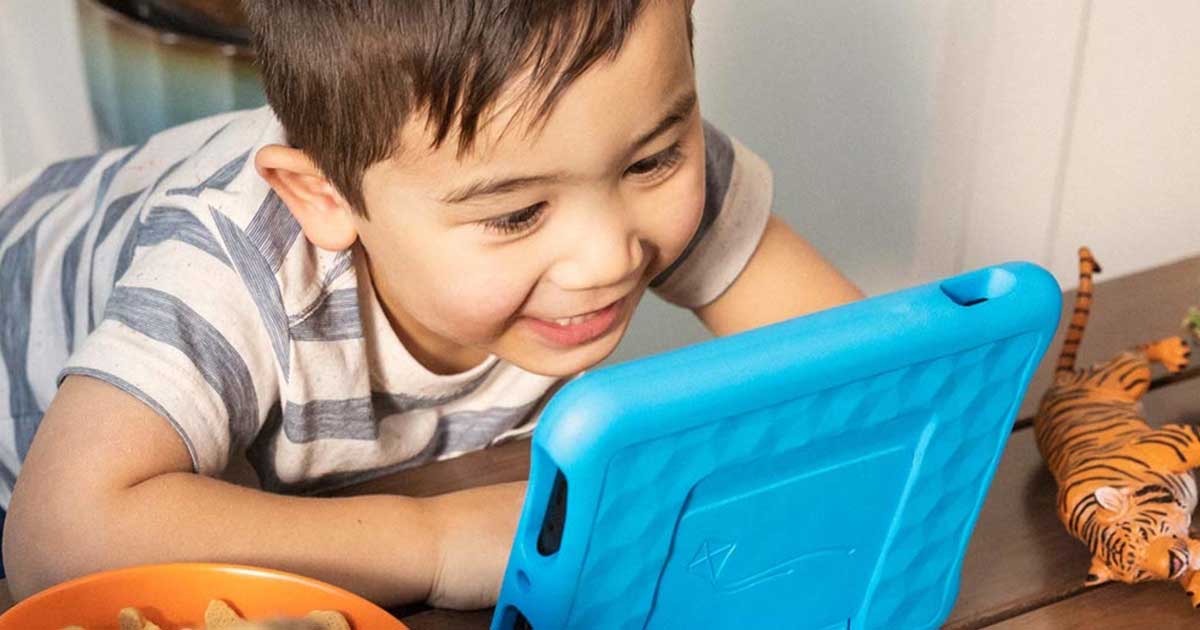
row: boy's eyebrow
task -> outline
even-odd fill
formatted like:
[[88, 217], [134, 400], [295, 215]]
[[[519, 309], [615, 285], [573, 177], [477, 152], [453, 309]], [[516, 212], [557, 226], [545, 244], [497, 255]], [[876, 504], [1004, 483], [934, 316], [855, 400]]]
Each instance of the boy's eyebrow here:
[[[564, 175], [559, 173], [531, 176], [521, 176], [498, 179], [480, 179], [451, 191], [440, 200], [445, 204], [459, 204], [474, 198], [508, 193], [522, 188], [538, 184], [554, 183], [563, 179]], [[662, 119], [654, 128], [637, 139], [632, 146], [631, 152], [636, 152], [685, 119], [695, 107], [697, 102], [697, 92], [690, 90], [675, 101]]]
[[551, 183], [562, 180], [564, 176], [558, 173], [533, 176], [523, 176], [500, 179], [480, 179], [452, 191], [442, 198], [441, 202], [445, 204], [459, 204], [477, 197], [496, 195], [506, 193], [537, 184]]
[[639, 138], [634, 144], [631, 152], [636, 152], [659, 136], [685, 119], [695, 107], [697, 102], [697, 94], [695, 90], [690, 90], [675, 101], [660, 122], [650, 131]]

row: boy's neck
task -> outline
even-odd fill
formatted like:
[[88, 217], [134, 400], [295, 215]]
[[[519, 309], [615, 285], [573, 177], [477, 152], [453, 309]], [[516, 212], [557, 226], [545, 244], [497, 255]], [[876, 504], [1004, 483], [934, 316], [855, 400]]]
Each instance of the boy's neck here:
[[379, 304], [388, 321], [389, 326], [411, 356], [427, 370], [437, 375], [448, 376], [468, 371], [484, 362], [491, 355], [483, 349], [466, 346], [452, 346], [447, 343], [434, 343], [433, 333], [427, 333], [424, 337], [412, 334], [414, 330], [422, 330], [420, 324], [412, 321], [406, 314], [388, 304], [383, 296], [385, 292], [379, 291], [376, 280], [379, 276], [373, 268], [370, 256], [360, 244], [355, 244], [355, 255], [362, 255], [365, 261], [374, 298]]
[[386, 304], [381, 301], [381, 305], [392, 329], [413, 358], [429, 371], [437, 375], [446, 376], [462, 373], [476, 367], [488, 358], [489, 354], [485, 351], [475, 348], [464, 347], [459, 350], [448, 355], [440, 354], [436, 349], [430, 348], [408, 333], [396, 318]]

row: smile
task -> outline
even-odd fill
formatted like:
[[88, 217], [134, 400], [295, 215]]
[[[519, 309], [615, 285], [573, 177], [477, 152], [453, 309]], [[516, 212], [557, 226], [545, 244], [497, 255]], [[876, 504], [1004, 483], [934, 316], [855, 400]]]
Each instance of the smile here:
[[609, 332], [617, 322], [626, 296], [603, 308], [595, 311], [576, 316], [548, 320], [537, 318], [527, 318], [530, 327], [543, 339], [557, 346], [575, 346], [594, 340]]

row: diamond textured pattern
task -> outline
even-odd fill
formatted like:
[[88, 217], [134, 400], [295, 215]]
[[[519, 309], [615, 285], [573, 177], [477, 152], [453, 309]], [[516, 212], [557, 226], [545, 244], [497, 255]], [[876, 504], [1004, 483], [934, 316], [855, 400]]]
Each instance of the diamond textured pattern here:
[[[675, 523], [696, 481], [710, 470], [744, 461], [747, 442], [756, 455], [770, 456], [798, 449], [846, 431], [877, 427], [902, 416], [918, 414], [928, 419], [926, 447], [916, 457], [899, 510], [879, 516], [891, 519], [889, 536], [876, 563], [879, 568], [852, 623], [852, 628], [928, 628], [947, 614], [956, 594], [962, 555], [983, 500], [982, 486], [990, 482], [1015, 414], [1023, 374], [1028, 370], [1040, 337], [1028, 333], [824, 390], [727, 421], [708, 423], [683, 433], [635, 444], [618, 452], [607, 467], [604, 493], [593, 528], [611, 533], [588, 547], [567, 626], [571, 628], [642, 629], [653, 606], [659, 574], [670, 551]], [[643, 557], [631, 564], [627, 550], [636, 548]], [[652, 489], [644, 484], [647, 477], [660, 480]]]

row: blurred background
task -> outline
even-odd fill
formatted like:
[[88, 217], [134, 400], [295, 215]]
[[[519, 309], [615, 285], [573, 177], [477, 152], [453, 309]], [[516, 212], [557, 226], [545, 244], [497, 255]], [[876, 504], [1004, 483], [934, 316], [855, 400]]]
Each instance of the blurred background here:
[[[1200, 47], [1200, 4], [1192, 0], [1056, 0], [927, 0], [920, 2], [817, 0], [698, 0], [695, 11], [696, 51], [702, 108], [708, 118], [764, 157], [775, 172], [775, 209], [870, 294], [885, 292], [1013, 258], [1034, 261], [1052, 270], [1065, 288], [1076, 285], [1076, 248], [1091, 245], [1109, 278], [1200, 254]], [[212, 112], [262, 103], [237, 21], [217, 0], [2, 0], [0, 12], [0, 183], [47, 162], [139, 139], [162, 126]], [[697, 341], [708, 336], [692, 315], [647, 296], [613, 362]]]

